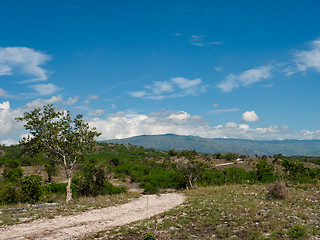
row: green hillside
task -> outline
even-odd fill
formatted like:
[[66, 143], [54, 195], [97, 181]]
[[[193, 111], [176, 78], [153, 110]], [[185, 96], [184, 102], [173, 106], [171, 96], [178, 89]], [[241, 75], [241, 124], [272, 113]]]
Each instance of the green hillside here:
[[288, 140], [260, 141], [236, 139], [220, 139], [216, 138], [210, 139], [192, 136], [185, 136], [170, 134], [166, 134], [164, 135], [154, 135], [150, 136], [146, 135], [139, 136], [123, 139], [108, 140], [107, 142], [111, 142], [121, 144], [129, 144], [161, 150], [168, 150], [172, 149], [179, 150], [194, 149], [199, 152], [206, 153], [215, 153], [219, 152], [224, 153], [231, 152], [253, 156], [256, 155], [271, 155], [280, 153], [287, 156], [296, 156], [300, 155], [309, 156], [320, 156], [320, 140]]

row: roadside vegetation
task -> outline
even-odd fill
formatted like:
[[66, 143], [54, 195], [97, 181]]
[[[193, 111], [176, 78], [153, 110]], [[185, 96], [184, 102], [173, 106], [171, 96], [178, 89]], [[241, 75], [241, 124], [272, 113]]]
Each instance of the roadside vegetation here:
[[[150, 220], [139, 222], [110, 231], [99, 233], [104, 239], [138, 239], [144, 236], [149, 239], [182, 239], [238, 238], [242, 239], [311, 238], [320, 234], [319, 230], [320, 158], [299, 156], [287, 157], [280, 154], [257, 156], [253, 157], [229, 152], [225, 153], [203, 154], [192, 150], [174, 151], [158, 151], [128, 144], [96, 143], [91, 139], [99, 133], [89, 131], [89, 126], [82, 121], [79, 115], [74, 121], [67, 115], [60, 115], [69, 117], [61, 120], [61, 126], [66, 123], [71, 124], [59, 130], [54, 124], [49, 126], [53, 132], [49, 137], [47, 133], [38, 139], [34, 138], [24, 139], [23, 144], [10, 146], [0, 146], [0, 219], [0, 224], [4, 225], [30, 221], [43, 217], [52, 218], [57, 215], [73, 214], [90, 209], [104, 207], [125, 202], [134, 197], [138, 197], [140, 193], [127, 191], [133, 184], [144, 194], [159, 194], [167, 191], [181, 190], [186, 192], [188, 199], [182, 206], [167, 213], [154, 217]], [[44, 145], [41, 139], [50, 137], [59, 132], [63, 133], [63, 137], [70, 136], [57, 142], [52, 138], [53, 149], [66, 149], [62, 158], [72, 156], [71, 162], [59, 160], [53, 150], [43, 151]], [[82, 141], [81, 134], [86, 131], [92, 135], [88, 140], [90, 147], [79, 145], [76, 141]], [[72, 121], [76, 122], [79, 126], [72, 130]], [[77, 147], [73, 148], [66, 144], [69, 140]], [[48, 106], [47, 110], [51, 113], [55, 110]], [[24, 211], [32, 206], [34, 211]], [[83, 128], [82, 133], [77, 133], [79, 128]], [[65, 199], [70, 194], [74, 197]], [[9, 212], [5, 209], [16, 209]], [[35, 129], [42, 134], [41, 129]], [[34, 145], [29, 145], [29, 141]]]

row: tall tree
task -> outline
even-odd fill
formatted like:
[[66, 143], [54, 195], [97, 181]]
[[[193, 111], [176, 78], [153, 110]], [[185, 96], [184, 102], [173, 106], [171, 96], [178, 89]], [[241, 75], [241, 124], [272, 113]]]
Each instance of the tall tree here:
[[71, 117], [69, 111], [56, 111], [51, 103], [40, 108], [36, 108], [30, 112], [25, 112], [23, 116], [15, 119], [18, 121], [23, 121], [25, 122], [24, 126], [26, 130], [30, 131], [30, 135], [29, 135], [19, 142], [24, 145], [24, 151], [33, 153], [35, 154], [45, 152], [57, 157], [63, 163], [68, 183], [67, 186], [67, 193], [66, 202], [70, 202], [72, 199], [72, 195], [71, 184], [73, 168], [76, 163], [79, 156], [83, 154], [93, 146], [95, 142], [94, 138], [100, 135], [95, 128], [90, 129], [89, 125], [82, 120], [83, 115], [77, 115], [73, 120]]

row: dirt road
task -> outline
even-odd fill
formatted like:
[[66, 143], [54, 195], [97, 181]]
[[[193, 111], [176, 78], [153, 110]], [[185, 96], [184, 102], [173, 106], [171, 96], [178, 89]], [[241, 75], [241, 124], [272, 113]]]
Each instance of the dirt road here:
[[103, 230], [122, 225], [135, 221], [144, 219], [166, 211], [179, 205], [185, 200], [185, 196], [177, 193], [169, 193], [167, 194], [161, 194], [160, 196], [152, 195], [145, 195], [126, 204], [105, 208], [93, 210], [75, 215], [67, 216], [59, 216], [53, 219], [41, 219], [33, 222], [14, 225], [0, 228], [0, 239], [16, 239], [52, 239], [56, 240], [61, 239], [74, 239]]

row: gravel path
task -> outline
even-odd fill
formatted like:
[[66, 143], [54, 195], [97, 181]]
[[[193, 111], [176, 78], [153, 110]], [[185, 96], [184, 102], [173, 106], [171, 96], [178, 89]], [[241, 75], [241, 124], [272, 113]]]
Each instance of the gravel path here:
[[41, 219], [33, 222], [14, 225], [0, 228], [0, 239], [16, 239], [14, 240], [23, 239], [75, 239], [90, 234], [117, 226], [124, 225], [134, 221], [141, 220], [166, 211], [179, 205], [185, 200], [185, 196], [177, 193], [169, 193], [167, 194], [161, 194], [160, 196], [152, 195], [145, 195], [126, 204], [105, 208], [93, 210], [75, 215], [67, 216], [59, 216], [53, 219]]

